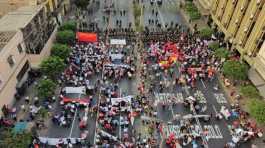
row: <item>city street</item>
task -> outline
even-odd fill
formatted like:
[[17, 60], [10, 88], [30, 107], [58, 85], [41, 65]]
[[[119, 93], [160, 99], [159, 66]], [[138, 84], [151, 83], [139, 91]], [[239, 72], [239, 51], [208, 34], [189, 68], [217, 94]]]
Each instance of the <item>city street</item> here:
[[[225, 119], [216, 120], [216, 116], [220, 114], [221, 108], [226, 107], [226, 109], [231, 110], [231, 106], [215, 75], [211, 78], [199, 78], [195, 79], [193, 88], [189, 85], [178, 85], [176, 79], [181, 77], [180, 68], [172, 66], [173, 72], [170, 74], [155, 60], [147, 56], [155, 48], [151, 45], [145, 44], [141, 52], [135, 42], [128, 45], [111, 45], [107, 47], [103, 46], [99, 48], [105, 51], [99, 55], [97, 54], [91, 56], [101, 56], [109, 62], [107, 62], [99, 58], [99, 61], [104, 61], [102, 65], [102, 69], [94, 75], [88, 78], [89, 83], [95, 87], [100, 80], [100, 85], [92, 96], [93, 100], [90, 106], [96, 107], [96, 112], [87, 111], [83, 108], [76, 108], [71, 119], [70, 125], [67, 127], [59, 126], [51, 122], [47, 131], [40, 137], [59, 138], [79, 138], [84, 131], [88, 131], [87, 140], [89, 144], [96, 145], [107, 145], [107, 143], [124, 145], [122, 140], [136, 145], [136, 141], [142, 143], [153, 136], [156, 141], [155, 147], [167, 147], [167, 140], [173, 134], [176, 139], [181, 139], [188, 135], [195, 139], [199, 137], [197, 143], [200, 147], [213, 148], [223, 148], [225, 144], [231, 141], [232, 137], [229, 128], [233, 123], [233, 120]], [[100, 30], [105, 30], [117, 28], [129, 28], [130, 23], [134, 29], [133, 0], [104, 0], [93, 3], [88, 6], [89, 11], [85, 13], [85, 18], [88, 24], [95, 23]], [[185, 21], [178, 9], [179, 1], [171, 0], [163, 1], [163, 5], [158, 5], [157, 3], [151, 4], [149, 0], [142, 0], [140, 4], [143, 14], [141, 14], [141, 20], [144, 26], [150, 29], [157, 29], [160, 24], [162, 29], [175, 26], [177, 24], [185, 28]], [[84, 129], [80, 130], [80, 118], [86, 114], [87, 116], [87, 125]], [[157, 123], [158, 128], [154, 128], [154, 134], [150, 134], [148, 127], [150, 123], [154, 124]], [[183, 125], [186, 121], [190, 122], [187, 135], [183, 134]], [[64, 110], [58, 101], [58, 105], [53, 112], [54, 114], [59, 113]], [[187, 144], [180, 144], [184, 147], [193, 147], [190, 140]], [[120, 56], [128, 58], [133, 62], [126, 63], [124, 58], [116, 58]], [[250, 144], [244, 143], [239, 148], [249, 148]], [[136, 112], [139, 114], [132, 119], [131, 115]], [[98, 47], [89, 45], [93, 50], [97, 50]], [[147, 75], [143, 76], [141, 71], [146, 71]], [[183, 61], [179, 60], [180, 65], [185, 65]], [[121, 107], [125, 101], [125, 110]], [[143, 64], [144, 61], [149, 61], [149, 64]], [[145, 101], [149, 103], [145, 109]], [[133, 73], [132, 79], [130, 76], [129, 72]], [[141, 83], [143, 86], [143, 92], [141, 92]], [[124, 73], [117, 77], [117, 73]], [[124, 134], [129, 137], [124, 139]], [[151, 110], [151, 116], [147, 113]], [[76, 44], [77, 50], [80, 46]], [[132, 54], [137, 52], [137, 56]], [[135, 111], [139, 108], [140, 112]], [[134, 105], [138, 103], [143, 105]], [[118, 59], [118, 63], [114, 60]], [[143, 124], [146, 120], [147, 124]], [[111, 102], [116, 99], [116, 102]], [[160, 67], [155, 69], [153, 67]]]

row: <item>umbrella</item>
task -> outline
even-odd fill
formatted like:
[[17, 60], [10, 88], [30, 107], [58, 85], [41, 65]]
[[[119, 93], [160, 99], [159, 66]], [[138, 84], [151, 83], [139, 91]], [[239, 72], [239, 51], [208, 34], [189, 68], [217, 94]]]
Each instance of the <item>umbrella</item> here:
[[25, 129], [26, 131], [27, 126], [27, 122], [17, 122], [14, 127], [13, 130], [13, 131], [16, 135], [16, 133], [22, 133]]

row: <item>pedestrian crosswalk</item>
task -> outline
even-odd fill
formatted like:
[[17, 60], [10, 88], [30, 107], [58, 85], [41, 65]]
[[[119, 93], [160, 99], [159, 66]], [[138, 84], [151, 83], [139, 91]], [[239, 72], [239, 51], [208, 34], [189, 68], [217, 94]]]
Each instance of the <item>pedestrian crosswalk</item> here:
[[205, 103], [203, 104], [207, 103], [206, 99], [204, 95], [201, 91], [197, 90], [194, 94], [194, 96], [198, 101], [199, 99], [199, 103]]
[[[197, 126], [196, 124], [192, 130], [190, 129], [187, 134], [181, 133], [181, 129], [180, 125], [165, 125], [162, 130], [164, 134], [168, 137], [169, 135], [173, 133], [176, 137], [176, 138], [180, 138], [184, 136], [184, 135], [188, 135], [199, 136], [203, 133], [199, 131], [198, 124]], [[218, 125], [204, 125], [203, 128], [204, 131], [207, 131], [205, 136], [207, 136], [207, 139], [223, 139], [223, 136], [221, 131]]]
[[215, 93], [214, 96], [219, 104], [226, 104], [227, 102], [226, 97], [225, 99], [224, 94], [220, 93]]
[[182, 93], [175, 93], [177, 94], [171, 93], [155, 93], [155, 99], [157, 103], [162, 103], [160, 102], [169, 103], [174, 103], [172, 102], [177, 103], [183, 103], [184, 99]]

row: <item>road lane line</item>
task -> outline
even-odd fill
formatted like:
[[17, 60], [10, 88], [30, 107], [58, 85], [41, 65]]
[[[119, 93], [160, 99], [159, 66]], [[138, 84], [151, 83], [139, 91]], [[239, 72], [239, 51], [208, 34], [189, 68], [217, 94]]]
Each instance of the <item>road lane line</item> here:
[[203, 85], [205, 89], [206, 87], [206, 86], [202, 79], [200, 79], [200, 80]]
[[[121, 102], [119, 103], [120, 105], [120, 109], [119, 122], [119, 136], [121, 141]], [[122, 89], [120, 87], [120, 97], [122, 97]]]
[[[93, 139], [94, 137], [93, 142], [94, 147], [96, 143], [97, 129], [98, 124], [97, 120], [99, 116], [99, 107], [101, 99], [101, 86], [100, 88], [98, 98], [97, 104], [97, 108], [96, 121], [95, 130], [94, 135]], [[101, 78], [103, 81], [104, 75], [104, 64], [103, 66]]]
[[214, 127], [216, 131], [217, 137], [217, 138], [222, 139], [223, 137], [219, 127], [216, 125]]
[[156, 8], [160, 18], [161, 22], [162, 28], [165, 28], [165, 23], [160, 10], [159, 9], [159, 8], [156, 2], [155, 4]]
[[213, 104], [212, 106], [215, 113], [215, 114], [219, 114], [218, 113], [215, 106]]
[[184, 89], [186, 93], [186, 94], [190, 96], [190, 93], [187, 86], [186, 85], [183, 87], [181, 88], [185, 88]]
[[75, 110], [74, 118], [72, 122], [72, 124], [69, 135], [69, 138], [71, 138], [74, 126], [75, 121], [77, 114], [77, 107]]

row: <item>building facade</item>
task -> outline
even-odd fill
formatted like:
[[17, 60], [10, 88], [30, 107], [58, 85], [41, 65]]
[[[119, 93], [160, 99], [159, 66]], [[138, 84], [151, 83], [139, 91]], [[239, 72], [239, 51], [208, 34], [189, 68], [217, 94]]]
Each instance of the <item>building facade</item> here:
[[16, 11], [10, 12], [4, 16], [0, 20], [0, 85], [0, 108], [5, 104], [12, 105], [14, 100], [15, 96], [21, 92], [21, 87], [24, 87], [25, 81], [26, 81], [29, 69], [37, 67], [43, 59], [49, 56], [51, 47], [57, 31], [57, 24], [55, 20], [51, 16], [51, 18], [48, 17], [44, 5], [38, 5], [34, 6], [24, 6], [17, 9]]
[[0, 18], [6, 14], [10, 12], [14, 11], [19, 8], [25, 6], [31, 6], [44, 5], [45, 7], [45, 11], [50, 13], [49, 16], [53, 16], [58, 19], [57, 20], [61, 22], [62, 18], [62, 16], [64, 16], [69, 9], [70, 7], [70, 0], [0, 0]]
[[29, 68], [30, 65], [25, 51], [25, 45], [23, 39], [23, 35], [21, 31], [0, 31], [0, 55], [1, 53], [0, 60], [0, 106], [2, 107], [3, 104], [11, 104], [13, 100], [15, 92], [17, 91], [16, 88], [22, 80], [23, 79], [25, 79], [26, 73]]
[[[240, 53], [243, 58], [252, 68], [253, 74], [255, 70], [257, 72], [254, 77], [261, 77], [264, 81], [265, 77], [265, 49], [264, 45], [265, 33], [265, 0], [212, 0], [211, 9], [211, 14], [213, 21], [218, 27], [219, 30], [223, 32], [227, 41], [231, 44], [233, 49], [235, 49]], [[250, 79], [255, 79], [251, 73]], [[261, 84], [263, 85], [259, 85], [260, 87], [264, 87], [264, 83]]]

